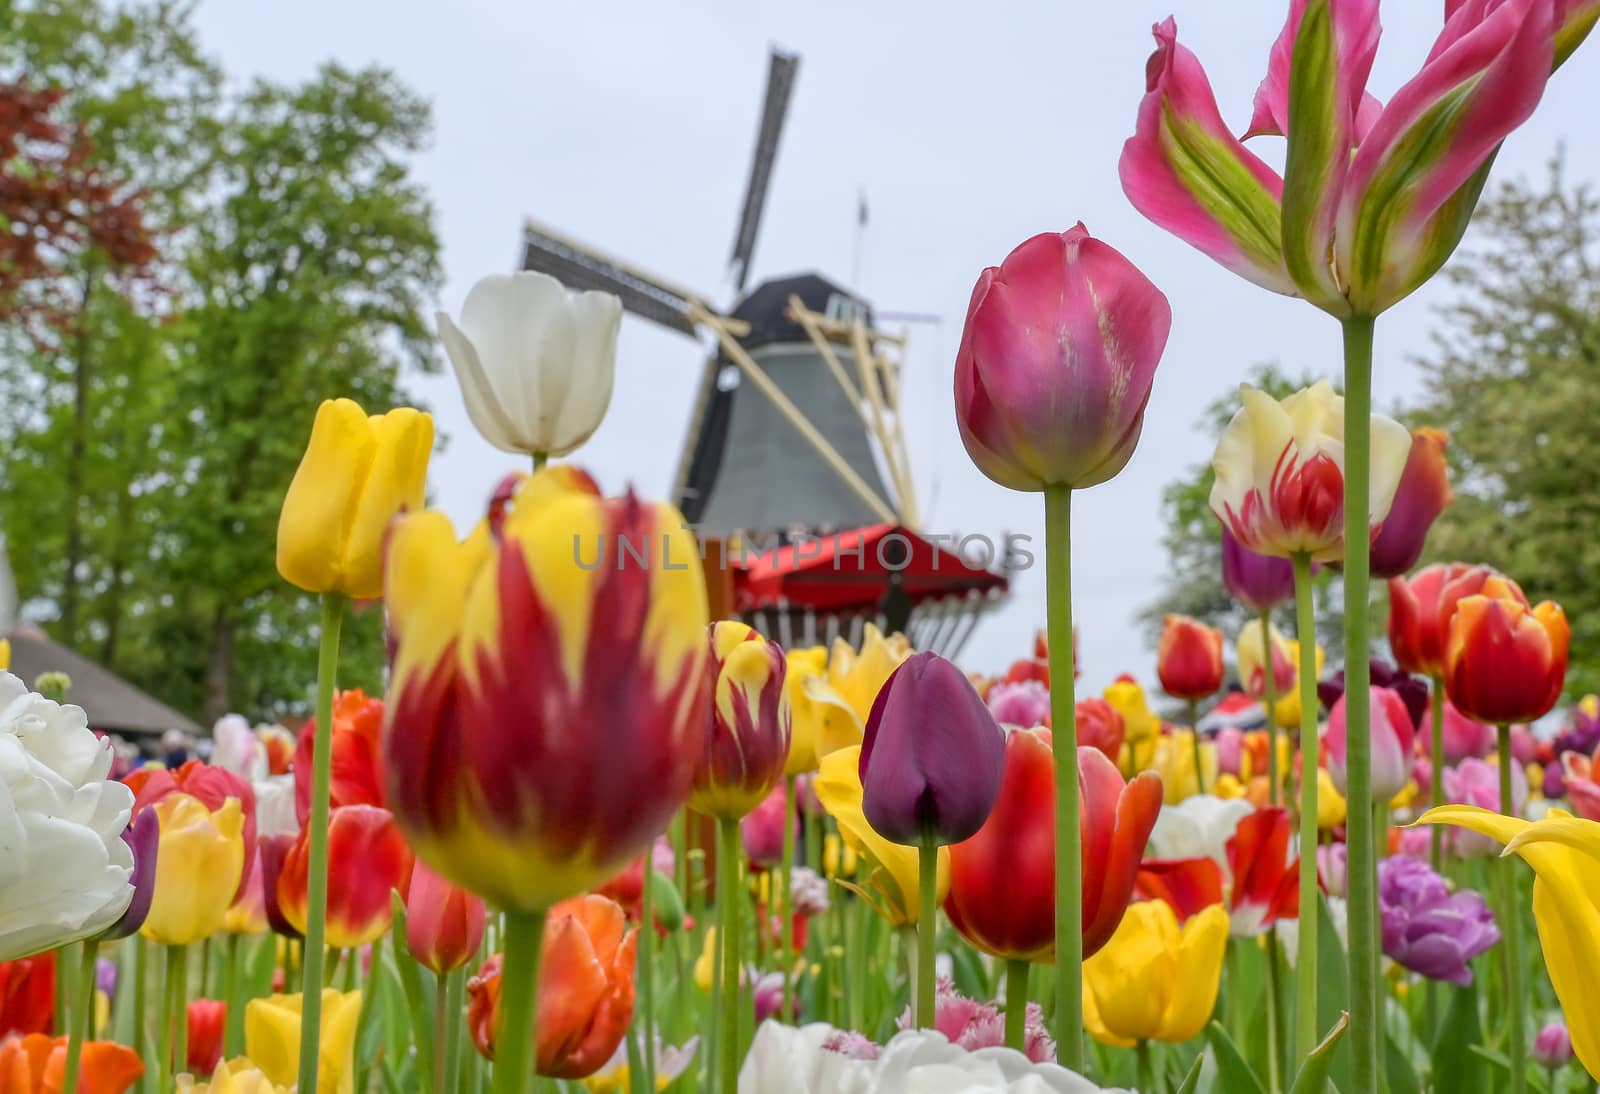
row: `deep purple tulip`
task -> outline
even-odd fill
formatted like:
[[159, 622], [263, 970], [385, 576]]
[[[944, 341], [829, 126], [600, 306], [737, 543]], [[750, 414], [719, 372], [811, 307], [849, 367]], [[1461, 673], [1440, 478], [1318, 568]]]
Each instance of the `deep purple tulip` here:
[[930, 839], [940, 844], [958, 843], [974, 835], [984, 824], [999, 794], [1005, 763], [1005, 734], [965, 674], [951, 662], [930, 651], [914, 655], [894, 671], [879, 692], [866, 724], [859, 766], [866, 820], [886, 839], [912, 847]]
[[1260, 614], [1292, 598], [1294, 593], [1293, 566], [1288, 559], [1257, 554], [1241, 544], [1224, 525], [1221, 529], [1221, 558], [1222, 580], [1226, 591], [1241, 604]]
[[263, 893], [266, 917], [271, 930], [277, 934], [290, 939], [299, 939], [303, 937], [286, 918], [278, 897], [279, 880], [287, 855], [296, 842], [297, 837], [291, 833], [260, 837], [259, 852], [262, 868]]
[[[1414, 726], [1419, 725], [1429, 706], [1429, 686], [1422, 678], [1405, 673], [1394, 665], [1381, 659], [1373, 658], [1368, 661], [1371, 686], [1387, 688], [1398, 694], [1405, 706]], [[1319, 682], [1317, 686], [1318, 697], [1324, 707], [1330, 710], [1343, 694], [1345, 675], [1342, 669], [1326, 680]]]
[[1448, 435], [1436, 429], [1419, 428], [1412, 431], [1413, 442], [1390, 509], [1371, 545], [1370, 567], [1373, 578], [1387, 578], [1406, 574], [1421, 556], [1429, 530], [1451, 498], [1445, 457]]
[[1402, 966], [1427, 977], [1466, 986], [1473, 982], [1468, 962], [1494, 945], [1501, 937], [1492, 913], [1479, 893], [1464, 889], [1451, 893], [1445, 881], [1424, 862], [1404, 855], [1384, 859], [1378, 864], [1383, 952]]
[[132, 899], [120, 918], [101, 936], [102, 940], [115, 940], [131, 936], [142, 927], [149, 911], [154, 893], [159, 842], [159, 818], [154, 809], [146, 809], [139, 812], [121, 836], [133, 853], [134, 867], [129, 879], [134, 891]]

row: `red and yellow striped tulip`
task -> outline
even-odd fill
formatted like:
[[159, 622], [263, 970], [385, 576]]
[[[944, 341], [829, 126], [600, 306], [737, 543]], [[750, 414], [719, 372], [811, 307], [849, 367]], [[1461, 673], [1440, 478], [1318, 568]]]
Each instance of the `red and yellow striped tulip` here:
[[1514, 599], [1470, 596], [1460, 600], [1451, 619], [1445, 653], [1444, 680], [1449, 700], [1464, 714], [1479, 721], [1499, 725], [1533, 721], [1550, 711], [1561, 695], [1568, 659], [1569, 628], [1561, 607], [1550, 600], [1530, 608]]
[[[326, 919], [327, 944], [336, 948], [358, 947], [372, 942], [386, 933], [392, 921], [391, 890], [407, 891], [412, 867], [411, 854], [389, 811], [368, 805], [349, 805], [332, 810], [328, 835], [329, 870]], [[304, 935], [308, 918], [309, 831], [303, 831], [288, 852], [276, 883], [279, 911], [295, 930]]]
[[603, 499], [592, 478], [567, 466], [534, 473], [466, 542], [458, 542], [448, 518], [430, 510], [396, 523], [387, 558], [387, 603], [395, 650], [383, 738], [388, 802], [418, 857], [451, 880], [509, 911], [534, 912], [606, 881], [645, 848], [687, 798], [707, 733], [706, 594], [693, 541], [676, 509], [634, 498]]
[[711, 695], [709, 730], [689, 801], [696, 811], [712, 816], [737, 819], [746, 815], [762, 802], [784, 773], [791, 742], [791, 703], [785, 684], [786, 659], [780, 647], [742, 622], [728, 620], [712, 623], [709, 632]]

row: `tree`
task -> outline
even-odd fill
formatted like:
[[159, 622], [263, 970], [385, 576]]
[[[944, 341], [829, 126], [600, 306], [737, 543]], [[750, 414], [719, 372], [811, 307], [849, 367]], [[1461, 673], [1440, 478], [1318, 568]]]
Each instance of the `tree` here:
[[1549, 597], [1561, 602], [1574, 629], [1568, 687], [1575, 695], [1600, 689], [1600, 665], [1592, 659], [1600, 633], [1600, 497], [1593, 472], [1600, 463], [1600, 439], [1588, 428], [1600, 410], [1600, 197], [1587, 185], [1568, 186], [1559, 155], [1542, 186], [1518, 179], [1504, 184], [1477, 209], [1473, 249], [1446, 268], [1446, 275], [1460, 294], [1443, 309], [1433, 351], [1422, 364], [1431, 388], [1418, 413], [1427, 421], [1449, 431], [1455, 498], [1429, 536], [1428, 560], [1456, 559], [1492, 564], [1515, 576], [1534, 600]]

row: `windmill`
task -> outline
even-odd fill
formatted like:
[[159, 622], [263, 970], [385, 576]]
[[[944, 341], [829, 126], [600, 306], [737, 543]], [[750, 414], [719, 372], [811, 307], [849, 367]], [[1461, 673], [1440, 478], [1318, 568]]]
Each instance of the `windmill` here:
[[573, 290], [602, 290], [619, 296], [625, 311], [693, 338], [706, 334], [716, 347], [704, 364], [675, 479], [674, 500], [707, 545], [714, 614], [738, 614], [786, 646], [826, 641], [838, 634], [857, 642], [864, 622], [906, 631], [916, 645], [955, 653], [1008, 586], [1007, 574], [993, 570], [994, 557], [975, 563], [918, 534], [921, 522], [905, 439], [901, 398], [906, 336], [879, 329], [868, 301], [815, 271], [774, 278], [747, 289], [773, 171], [799, 64], [799, 56], [773, 49], [747, 184], [729, 259], [734, 301], [723, 309], [696, 293], [530, 220], [524, 229], [523, 268], [555, 276]]

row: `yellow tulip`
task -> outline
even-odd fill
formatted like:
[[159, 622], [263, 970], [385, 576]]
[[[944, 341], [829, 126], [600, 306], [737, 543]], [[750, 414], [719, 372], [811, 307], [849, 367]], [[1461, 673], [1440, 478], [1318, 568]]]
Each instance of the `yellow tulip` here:
[[1160, 735], [1161, 719], [1150, 709], [1143, 688], [1131, 677], [1123, 676], [1103, 690], [1103, 698], [1113, 706], [1124, 719], [1125, 740], [1131, 742], [1148, 740]]
[[1211, 905], [1180, 927], [1173, 909], [1162, 900], [1131, 903], [1111, 940], [1083, 965], [1084, 1026], [1102, 1043], [1127, 1047], [1140, 1041], [1157, 1040], [1178, 1043], [1194, 1037], [1205, 1027], [1214, 1009], [1229, 932], [1229, 916], [1221, 905]]
[[[1287, 692], [1277, 697], [1274, 713], [1276, 723], [1280, 728], [1298, 730], [1301, 718], [1301, 709], [1298, 671], [1300, 651], [1300, 643], [1296, 640], [1288, 640], [1287, 645], [1292, 662], [1296, 667], [1294, 681]], [[1325, 665], [1326, 655], [1325, 648], [1319, 645], [1314, 649], [1315, 677], [1320, 679]], [[1282, 748], [1288, 750], [1288, 737], [1279, 737]]]
[[[275, 995], [250, 1001], [245, 1010], [246, 1054], [272, 1082], [287, 1086], [297, 1082], [301, 1041], [301, 1022], [304, 997], [299, 993]], [[329, 1094], [354, 1094], [354, 1043], [362, 1002], [362, 991], [341, 992], [331, 989], [323, 989], [318, 1068], [318, 1089]]]
[[185, 945], [204, 940], [221, 929], [239, 884], [244, 860], [243, 832], [244, 819], [240, 800], [229, 797], [215, 813], [189, 794], [173, 793], [147, 807], [155, 810], [159, 823], [159, 839], [154, 890], [149, 911], [141, 930], [146, 937], [161, 945]]
[[1212, 789], [1212, 794], [1225, 800], [1243, 797], [1247, 792], [1247, 784], [1231, 773], [1224, 773], [1218, 777]]
[[858, 856], [853, 848], [843, 843], [837, 835], [829, 834], [824, 837], [823, 846], [823, 856], [824, 874], [828, 879], [854, 877], [858, 867]]
[[277, 567], [284, 580], [311, 593], [339, 593], [355, 599], [377, 599], [383, 592], [382, 548], [388, 523], [399, 512], [420, 509], [424, 501], [427, 468], [434, 437], [432, 416], [407, 407], [370, 417], [350, 399], [325, 400], [318, 409], [308, 446], [283, 501], [277, 539]]
[[1325, 830], [1332, 829], [1344, 823], [1347, 817], [1347, 801], [1334, 784], [1327, 768], [1319, 767], [1317, 771], [1318, 788], [1317, 793], [1317, 818], [1318, 828]]
[[[1152, 757], [1148, 767], [1161, 775], [1164, 791], [1164, 801], [1170, 805], [1202, 792], [1198, 784], [1194, 758], [1195, 736], [1191, 730], [1175, 730], [1170, 733], [1156, 738]], [[1200, 746], [1200, 757], [1202, 772], [1208, 787], [1216, 786], [1218, 779], [1218, 763], [1214, 743], [1202, 742]]]
[[9, 669], [11, 657], [11, 647], [9, 639], [0, 638], [0, 671], [5, 671]]
[[[862, 888], [878, 912], [897, 928], [918, 923], [919, 881], [918, 848], [890, 842], [875, 831], [865, 817], [862, 802], [863, 791], [859, 776], [859, 745], [834, 751], [823, 757], [814, 787], [818, 799], [834, 819], [844, 843], [870, 862], [871, 868]], [[942, 902], [949, 886], [949, 851], [940, 846], [937, 862], [936, 900]]]
[[824, 679], [828, 656], [823, 646], [787, 651], [785, 686], [790, 701], [792, 726], [789, 751], [785, 767], [785, 776], [799, 776], [816, 770], [819, 762], [818, 751], [821, 715], [817, 702], [808, 694], [806, 686], [809, 679]]
[[292, 1086], [276, 1084], [269, 1078], [247, 1057], [219, 1063], [209, 1083], [202, 1082], [198, 1083], [189, 1074], [180, 1074], [177, 1078], [177, 1094], [291, 1094]]
[[819, 759], [839, 749], [861, 744], [865, 725], [878, 693], [891, 674], [910, 656], [911, 648], [905, 636], [898, 633], [887, 638], [872, 624], [866, 624], [859, 653], [841, 638], [835, 638], [824, 677], [808, 677], [803, 686], [815, 711], [816, 751]]
[[714, 985], [716, 959], [719, 948], [716, 941], [718, 929], [714, 926], [708, 926], [706, 930], [701, 953], [696, 959], [693, 971], [695, 985], [703, 992], [710, 993]]

